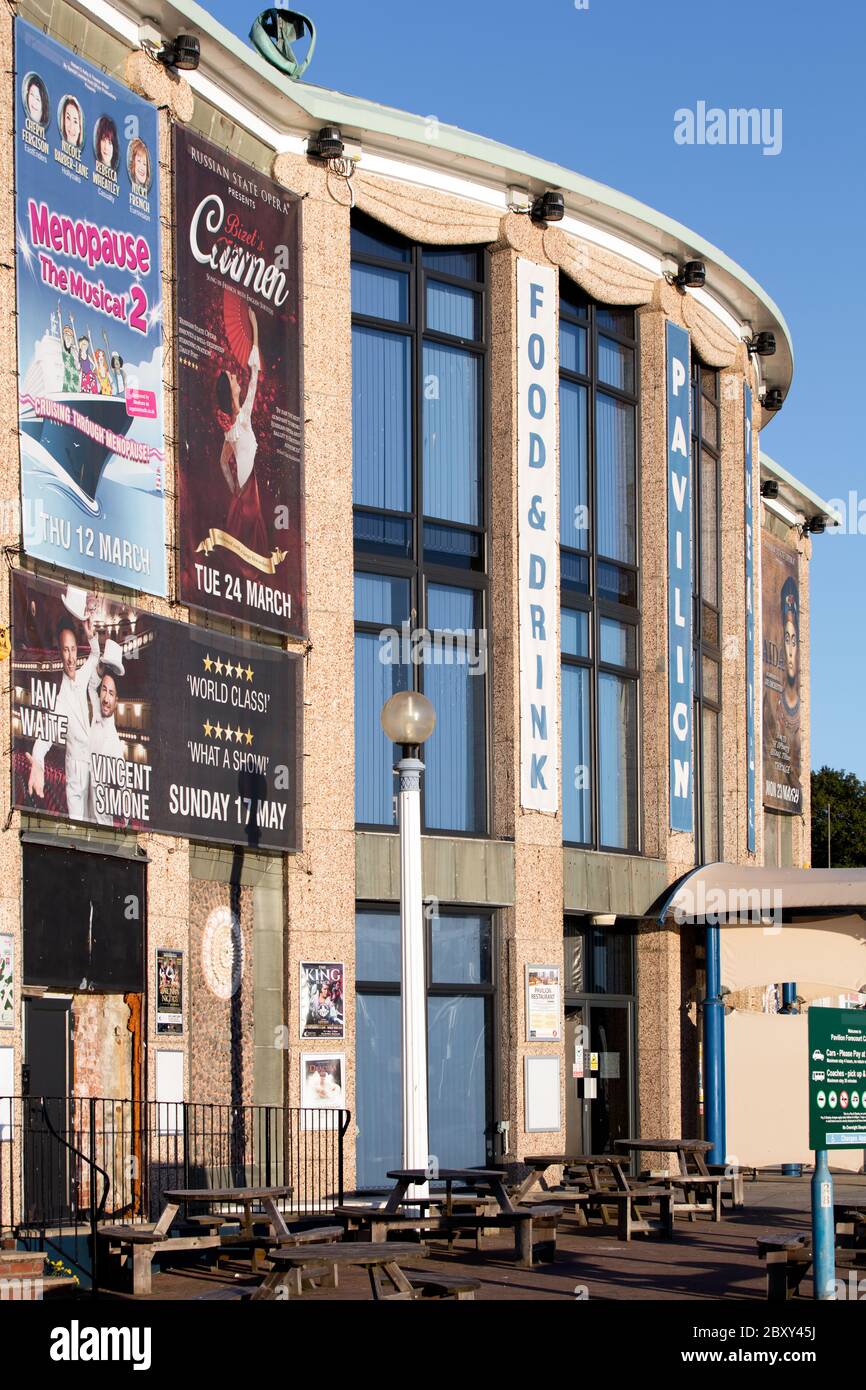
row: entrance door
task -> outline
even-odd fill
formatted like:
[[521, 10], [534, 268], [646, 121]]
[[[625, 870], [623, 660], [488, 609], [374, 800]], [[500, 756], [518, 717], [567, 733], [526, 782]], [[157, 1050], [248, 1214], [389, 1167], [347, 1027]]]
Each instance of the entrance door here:
[[[632, 1084], [632, 1005], [628, 1002], [592, 1000], [565, 1007], [565, 1024], [567, 1083], [566, 1119], [567, 1148], [570, 1153], [612, 1153], [616, 1139], [631, 1137], [633, 1129]], [[571, 1075], [576, 1057], [583, 1075], [575, 1078]]]
[[70, 999], [28, 998], [25, 1002], [25, 1040], [23, 1090], [25, 1098], [24, 1186], [26, 1220], [37, 1222], [55, 1222], [68, 1213], [70, 1203], [69, 1180], [69, 1150], [51, 1133], [51, 1125], [58, 1135], [67, 1136], [72, 1078], [72, 1020]]

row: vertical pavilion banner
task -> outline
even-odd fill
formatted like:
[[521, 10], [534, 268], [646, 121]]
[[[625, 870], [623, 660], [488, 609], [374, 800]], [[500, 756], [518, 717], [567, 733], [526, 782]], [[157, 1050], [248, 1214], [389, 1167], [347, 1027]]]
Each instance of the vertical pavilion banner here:
[[559, 632], [557, 586], [558, 536], [556, 307], [558, 287], [556, 271], [520, 257], [517, 264], [518, 541], [519, 590], [521, 807], [555, 814], [559, 804], [559, 719], [557, 701], [557, 673], [559, 658]]
[[177, 355], [179, 446], [178, 521], [180, 548], [180, 597], [189, 604], [285, 634], [303, 636], [306, 624], [303, 559], [301, 268], [300, 198], [196, 134], [176, 128], [174, 162], [176, 211]]
[[301, 659], [277, 647], [247, 642], [135, 608], [119, 598], [40, 579], [17, 569], [12, 576], [11, 766], [14, 806], [36, 813], [121, 830], [157, 832], [254, 848], [288, 851], [298, 848], [300, 828]]
[[763, 699], [763, 762], [764, 776], [763, 803], [767, 808], [798, 814], [802, 808], [801, 763], [800, 611], [799, 556], [793, 548], [777, 540], [765, 531], [762, 537], [761, 577], [762, 587]]
[[752, 392], [748, 386], [744, 386], [745, 548], [745, 573], [747, 740], [747, 846], [749, 854], [756, 852], [756, 726], [755, 711], [756, 689], [755, 585], [754, 498], [755, 494], [754, 445], [752, 427]]
[[694, 824], [693, 809], [694, 782], [693, 759], [693, 589], [690, 342], [687, 331], [668, 321], [666, 325], [668, 500], [668, 616], [670, 781], [670, 825], [673, 830], [691, 832]]
[[121, 585], [159, 595], [166, 593], [162, 355], [162, 307], [157, 113], [153, 107], [43, 33], [18, 19], [15, 28], [15, 173], [22, 524], [24, 548], [31, 556]]

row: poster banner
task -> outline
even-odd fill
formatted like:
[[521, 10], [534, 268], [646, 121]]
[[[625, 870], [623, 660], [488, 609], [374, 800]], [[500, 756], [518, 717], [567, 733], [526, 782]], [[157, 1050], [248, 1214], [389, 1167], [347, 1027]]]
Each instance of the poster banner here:
[[181, 1035], [183, 1031], [183, 951], [158, 948], [156, 954], [157, 984], [157, 1010], [156, 1015], [157, 1033], [164, 1035]]
[[518, 614], [520, 641], [520, 801], [522, 808], [555, 814], [559, 807], [559, 738], [558, 673], [559, 663], [557, 401], [558, 397], [556, 308], [558, 297], [557, 271], [520, 257], [517, 263], [517, 413], [518, 444]]
[[304, 636], [306, 623], [303, 574], [301, 255], [300, 198], [193, 132], [175, 129], [174, 159], [176, 208], [177, 358], [179, 445], [178, 512], [181, 598], [192, 605], [282, 633]]
[[280, 650], [159, 617], [117, 599], [15, 572], [13, 576], [12, 763], [14, 805], [31, 812], [129, 830], [153, 830], [186, 838], [284, 851], [297, 848], [300, 829], [299, 745], [300, 659]]
[[315, 1110], [317, 1114], [302, 1114], [301, 1130], [338, 1130], [340, 1117], [336, 1112], [344, 1107], [346, 1090], [346, 1057], [344, 1053], [313, 1052], [300, 1054], [301, 1080], [301, 1106], [304, 1111]]
[[17, 19], [15, 85], [17, 294], [22, 523], [24, 548], [31, 556], [121, 585], [159, 595], [166, 595], [164, 473], [161, 252], [157, 113], [153, 107], [43, 33]]
[[749, 853], [756, 853], [756, 607], [754, 516], [755, 480], [752, 420], [752, 392], [748, 386], [744, 386], [744, 468], [745, 530], [744, 552], [745, 566], [746, 664], [747, 772], [747, 847]]
[[344, 1035], [344, 963], [302, 962], [300, 966], [300, 1035], [302, 1040], [314, 1038], [342, 1039]]
[[796, 550], [764, 532], [762, 542], [763, 732], [764, 804], [767, 808], [798, 814], [802, 808], [801, 763], [800, 614], [799, 556]]
[[556, 966], [526, 965], [526, 1041], [557, 1041], [562, 1037], [560, 968]]
[[687, 331], [668, 320], [666, 324], [667, 429], [668, 451], [668, 647], [670, 770], [670, 825], [673, 830], [691, 832], [693, 828], [693, 622], [692, 618], [693, 590], [690, 341]]
[[3, 934], [0, 938], [0, 1028], [9, 1029], [14, 1028], [14, 940], [11, 935]]

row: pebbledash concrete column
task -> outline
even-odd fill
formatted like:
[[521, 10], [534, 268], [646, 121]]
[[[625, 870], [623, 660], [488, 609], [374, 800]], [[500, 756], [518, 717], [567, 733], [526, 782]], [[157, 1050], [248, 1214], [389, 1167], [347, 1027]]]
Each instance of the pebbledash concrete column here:
[[[510, 215], [503, 219], [498, 243], [492, 248], [490, 277], [492, 438], [491, 445], [491, 556], [492, 669], [493, 835], [515, 841], [515, 906], [501, 912], [500, 1011], [501, 1118], [509, 1122], [507, 1150], [512, 1157], [537, 1149], [540, 1142], [555, 1151], [565, 1138], [563, 1041], [528, 1043], [525, 1010], [525, 967], [529, 964], [563, 965], [563, 871], [561, 815], [521, 809], [520, 689], [520, 636], [518, 619], [519, 551], [518, 543], [517, 278], [519, 257], [543, 266], [548, 263], [543, 250], [543, 233], [525, 217]], [[540, 1136], [527, 1132], [524, 1069], [526, 1056], [557, 1056], [560, 1060], [560, 1128]], [[559, 707], [558, 652], [556, 696]], [[555, 592], [558, 603], [558, 573]]]

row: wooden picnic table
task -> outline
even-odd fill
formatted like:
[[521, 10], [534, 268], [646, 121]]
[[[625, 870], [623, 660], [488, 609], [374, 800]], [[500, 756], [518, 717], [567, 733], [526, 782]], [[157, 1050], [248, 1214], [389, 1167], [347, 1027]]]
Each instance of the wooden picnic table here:
[[253, 1295], [253, 1300], [281, 1300], [300, 1295], [302, 1278], [314, 1279], [318, 1273], [328, 1267], [356, 1266], [367, 1269], [374, 1301], [407, 1300], [416, 1299], [416, 1289], [403, 1269], [407, 1261], [428, 1258], [429, 1252], [425, 1245], [394, 1242], [353, 1242], [347, 1244], [313, 1245], [273, 1251], [269, 1257], [272, 1268]]
[[388, 1197], [382, 1210], [386, 1212], [397, 1212], [401, 1206], [412, 1200], [406, 1196], [410, 1187], [421, 1186], [433, 1181], [445, 1183], [445, 1197], [443, 1215], [452, 1215], [452, 1195], [455, 1182], [488, 1196], [496, 1202], [499, 1212], [511, 1213], [515, 1209], [505, 1187], [503, 1172], [497, 1169], [449, 1169], [439, 1169], [434, 1178], [424, 1170], [391, 1170], [386, 1175], [395, 1180], [395, 1185]]
[[705, 1156], [712, 1146], [710, 1141], [695, 1139], [640, 1139], [619, 1139], [615, 1141], [616, 1146], [630, 1153], [644, 1152], [675, 1156], [679, 1167], [679, 1173], [662, 1176], [657, 1180], [669, 1186], [682, 1188], [685, 1200], [674, 1204], [674, 1213], [686, 1213], [692, 1221], [698, 1213], [711, 1214], [714, 1221], [722, 1220], [721, 1190], [726, 1176], [710, 1173]]
[[[551, 1154], [526, 1156], [519, 1161], [532, 1169], [515, 1194], [515, 1199], [522, 1202], [531, 1201], [534, 1189], [539, 1186], [544, 1198], [552, 1202], [569, 1201], [570, 1192], [546, 1186], [544, 1175], [550, 1167], [557, 1166], [564, 1170], [585, 1169], [586, 1178], [583, 1190], [572, 1197], [575, 1206], [597, 1208], [605, 1225], [609, 1224], [608, 1208], [616, 1208], [619, 1239], [629, 1241], [634, 1233], [645, 1234], [657, 1229], [667, 1237], [672, 1236], [673, 1196], [664, 1186], [636, 1182], [627, 1171], [629, 1158], [613, 1153], [600, 1154]], [[639, 1209], [651, 1203], [659, 1202], [659, 1220], [651, 1221]]]
[[587, 1154], [561, 1154], [527, 1155], [519, 1161], [533, 1171], [523, 1180], [514, 1195], [513, 1201], [520, 1203], [533, 1194], [536, 1188], [549, 1195], [551, 1200], [558, 1200], [562, 1194], [556, 1189], [548, 1188], [545, 1175], [548, 1169], [557, 1166], [564, 1170], [585, 1169], [586, 1176], [581, 1185], [592, 1191], [599, 1191], [610, 1185], [611, 1179], [616, 1189], [624, 1191], [629, 1189], [629, 1180], [625, 1170], [630, 1162], [627, 1158], [611, 1153], [597, 1155]]
[[292, 1193], [291, 1186], [271, 1186], [256, 1188], [238, 1187], [183, 1189], [166, 1189], [163, 1195], [166, 1203], [155, 1230], [161, 1234], [167, 1234], [181, 1204], [205, 1203], [242, 1207], [243, 1216], [240, 1222], [242, 1235], [252, 1235], [255, 1222], [262, 1219], [260, 1214], [253, 1214], [252, 1207], [257, 1206], [262, 1208], [277, 1238], [288, 1238], [290, 1234], [283, 1215], [276, 1203], [280, 1200], [290, 1197]]

